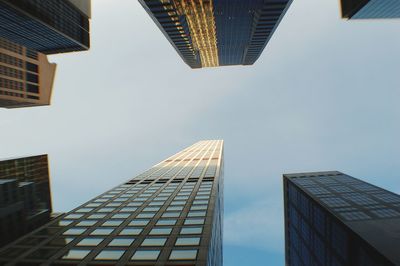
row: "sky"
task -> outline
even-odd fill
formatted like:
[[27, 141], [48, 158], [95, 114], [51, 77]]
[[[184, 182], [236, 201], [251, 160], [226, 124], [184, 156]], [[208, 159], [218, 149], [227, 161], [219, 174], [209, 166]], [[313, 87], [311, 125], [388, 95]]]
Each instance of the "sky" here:
[[252, 66], [239, 66], [191, 70], [181, 59], [136, 0], [94, 0], [91, 27], [91, 51], [50, 56], [50, 61], [58, 64], [51, 106], [19, 109], [0, 109], [0, 158], [16, 157], [49, 153], [53, 205], [56, 212], [66, 212], [99, 194], [134, 177], [153, 165], [199, 140], [206, 139], [224, 139], [225, 184], [224, 193], [225, 208], [224, 219], [224, 266], [255, 265], [284, 265], [284, 235], [282, 173], [337, 170], [398, 193], [400, 189], [398, 174], [400, 170], [400, 106], [398, 102], [400, 95], [400, 20], [382, 20], [348, 21], [340, 19], [338, 1], [303, 0], [294, 2], [258, 61]]

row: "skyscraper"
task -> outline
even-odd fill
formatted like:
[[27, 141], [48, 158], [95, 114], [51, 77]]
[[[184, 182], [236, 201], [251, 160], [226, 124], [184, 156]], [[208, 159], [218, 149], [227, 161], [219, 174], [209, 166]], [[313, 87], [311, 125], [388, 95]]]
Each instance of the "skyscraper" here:
[[222, 226], [223, 204], [223, 141], [201, 141], [172, 156], [132, 179], [106, 192], [33, 232], [19, 239], [0, 250], [0, 265], [36, 265], [44, 262], [53, 265], [197, 265], [222, 265]]
[[56, 65], [48, 62], [46, 55], [27, 48], [4, 39], [0, 38], [0, 107], [12, 108], [33, 106], [50, 105], [51, 96], [55, 73]]
[[0, 161], [0, 247], [37, 228], [45, 224], [50, 221], [52, 209], [51, 201], [47, 155], [34, 156]]
[[86, 50], [90, 47], [89, 29], [90, 7], [90, 0], [43, 0], [39, 1], [35, 0], [0, 0], [0, 37], [7, 39], [13, 42], [45, 54], [61, 53], [65, 52]]
[[234, 65], [252, 65], [258, 59], [293, 0], [165, 0], [138, 0], [142, 5], [184, 61], [192, 68], [210, 67]]
[[354, 19], [365, 19], [388, 18], [400, 18], [400, 1], [396, 0], [341, 0], [341, 10], [343, 18]]
[[342, 173], [336, 172], [324, 172], [289, 174], [283, 176], [284, 187], [285, 219], [286, 265], [328, 265], [351, 266], [389, 266], [400, 265], [400, 254], [398, 249], [400, 245], [400, 196]]

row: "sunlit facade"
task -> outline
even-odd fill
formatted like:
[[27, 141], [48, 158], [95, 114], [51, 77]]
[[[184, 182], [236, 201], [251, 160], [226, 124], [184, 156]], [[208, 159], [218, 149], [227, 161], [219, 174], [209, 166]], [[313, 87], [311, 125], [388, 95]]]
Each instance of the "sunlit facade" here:
[[66, 52], [87, 50], [90, 46], [89, 26], [90, 10], [90, 0], [40, 0], [0, 0], [0, 37], [45, 54], [63, 53]]
[[400, 18], [400, 1], [396, 0], [341, 0], [341, 10], [343, 18], [354, 19], [381, 19]]
[[47, 155], [34, 156], [0, 161], [0, 247], [37, 228], [49, 222], [51, 218], [52, 209], [50, 187], [48, 163]]
[[197, 266], [202, 265], [222, 266], [222, 228], [223, 206], [223, 141], [201, 141], [168, 158], [136, 177], [106, 192], [31, 233], [19, 239], [0, 250], [0, 265], [38, 265], [42, 263], [49, 265], [189, 265]]
[[398, 250], [400, 239], [397, 234], [400, 230], [400, 196], [388, 191], [342, 173], [335, 171], [331, 172], [323, 172], [288, 174], [283, 175], [284, 187], [286, 265], [290, 266], [294, 265], [305, 266], [314, 265], [363, 266], [370, 265], [391, 266], [400, 265], [400, 254]]
[[38, 106], [49, 105], [51, 101], [51, 97], [56, 68], [56, 64], [49, 63], [46, 55], [9, 41], [5, 39], [0, 38], [0, 107], [11, 108]]
[[252, 65], [258, 59], [293, 0], [274, 0], [270, 1], [262, 0], [138, 0], [184, 61], [192, 68], [212, 67], [234, 65]]

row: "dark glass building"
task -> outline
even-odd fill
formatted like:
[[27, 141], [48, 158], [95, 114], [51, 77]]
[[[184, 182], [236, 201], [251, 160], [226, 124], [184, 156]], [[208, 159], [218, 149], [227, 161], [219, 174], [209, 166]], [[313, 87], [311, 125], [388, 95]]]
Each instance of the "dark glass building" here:
[[192, 68], [210, 67], [234, 65], [252, 65], [258, 59], [293, 0], [138, 0], [142, 5], [184, 61]]
[[223, 141], [201, 141], [172, 156], [132, 179], [106, 192], [38, 229], [22, 237], [0, 250], [0, 265], [175, 265], [198, 266], [203, 265], [222, 266], [223, 176]]
[[323, 172], [288, 174], [283, 175], [284, 191], [285, 223], [286, 265], [305, 265], [356, 266], [388, 266], [400, 265], [400, 255], [399, 251], [400, 241], [400, 196], [342, 173], [336, 172]]
[[45, 224], [50, 221], [52, 212], [47, 155], [36, 156], [0, 161], [0, 247], [37, 228]]
[[354, 19], [371, 19], [394, 18], [400, 18], [400, 1], [396, 0], [341, 0], [341, 10], [343, 18]]
[[85, 50], [89, 49], [90, 43], [89, 32], [90, 0], [73, 1], [65, 0], [0, 0], [0, 37], [45, 54], [50, 54]]

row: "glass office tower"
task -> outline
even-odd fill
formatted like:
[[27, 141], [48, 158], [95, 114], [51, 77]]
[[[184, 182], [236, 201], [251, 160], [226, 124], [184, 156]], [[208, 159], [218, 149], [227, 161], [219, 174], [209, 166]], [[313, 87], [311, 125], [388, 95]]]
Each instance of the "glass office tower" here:
[[223, 141], [201, 141], [172, 156], [132, 179], [106, 192], [27, 235], [0, 250], [0, 264], [5, 265], [147, 265], [222, 265], [222, 228], [223, 206]]
[[293, 0], [138, 0], [142, 5], [156, 24], [184, 61], [192, 68], [210, 67], [234, 65], [252, 65], [258, 59]]
[[34, 156], [0, 161], [0, 247], [37, 228], [45, 224], [50, 221], [52, 209], [51, 200], [49, 179], [48, 160], [47, 155]]
[[312, 173], [284, 174], [283, 178], [284, 188], [286, 258], [286, 265], [299, 265], [378, 266], [400, 265], [400, 255], [399, 251], [400, 241], [400, 196], [342, 173], [338, 172], [316, 172]]
[[341, 0], [341, 10], [343, 18], [354, 19], [373, 19], [396, 18], [400, 18], [400, 1], [396, 0]]
[[7, 39], [13, 42], [45, 54], [50, 54], [85, 50], [89, 49], [90, 43], [89, 32], [90, 0], [71, 1], [73, 0], [0, 0], [0, 37]]

